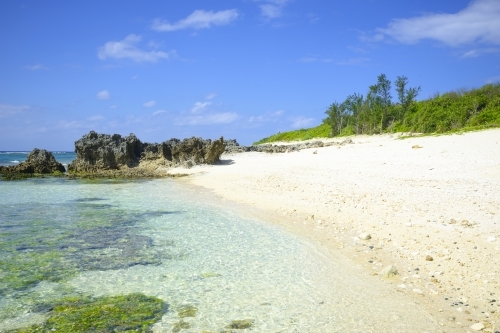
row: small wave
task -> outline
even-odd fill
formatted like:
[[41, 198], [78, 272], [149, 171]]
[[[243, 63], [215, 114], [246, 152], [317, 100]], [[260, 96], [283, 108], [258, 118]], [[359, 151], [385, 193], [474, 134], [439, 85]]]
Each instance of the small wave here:
[[7, 151], [3, 151], [1, 152], [0, 153], [1, 154], [29, 154], [29, 152], [23, 152], [21, 151], [17, 152]]
[[21, 162], [17, 160], [12, 160], [14, 161], [8, 161], [11, 163], [18, 164]]

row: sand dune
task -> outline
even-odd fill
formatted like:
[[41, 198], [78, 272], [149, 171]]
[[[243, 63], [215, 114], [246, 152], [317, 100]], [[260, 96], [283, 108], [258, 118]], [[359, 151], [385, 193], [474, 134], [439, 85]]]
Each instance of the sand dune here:
[[[229, 200], [257, 208], [267, 219], [281, 224], [293, 231], [319, 242], [333, 253], [342, 255], [365, 269], [366, 274], [385, 281], [395, 289], [416, 300], [434, 314], [447, 330], [496, 332], [500, 327], [500, 129], [457, 135], [412, 138], [401, 140], [392, 135], [352, 137], [354, 144], [302, 150], [298, 152], [278, 154], [250, 153], [223, 155], [222, 165], [193, 167], [188, 182], [210, 189], [223, 200]], [[379, 272], [391, 264], [397, 268], [399, 275], [385, 279]], [[187, 171], [172, 169], [171, 173]]]

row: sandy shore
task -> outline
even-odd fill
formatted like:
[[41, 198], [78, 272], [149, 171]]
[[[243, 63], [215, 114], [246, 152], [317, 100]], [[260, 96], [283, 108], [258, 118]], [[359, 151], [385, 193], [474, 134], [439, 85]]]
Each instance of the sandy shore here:
[[[363, 268], [367, 276], [385, 281], [393, 288], [418, 302], [437, 318], [446, 332], [500, 331], [500, 129], [457, 135], [413, 138], [401, 140], [392, 135], [352, 137], [354, 144], [302, 150], [298, 152], [277, 154], [253, 153], [222, 155], [222, 164], [213, 166], [197, 166], [189, 170], [189, 182], [209, 189], [223, 200], [229, 200], [253, 207], [266, 214], [267, 219], [283, 225], [294, 232], [319, 242], [332, 253], [339, 254]], [[389, 265], [394, 265], [400, 274], [391, 278], [384, 278], [379, 272]], [[169, 173], [186, 173], [186, 170], [174, 170]]]

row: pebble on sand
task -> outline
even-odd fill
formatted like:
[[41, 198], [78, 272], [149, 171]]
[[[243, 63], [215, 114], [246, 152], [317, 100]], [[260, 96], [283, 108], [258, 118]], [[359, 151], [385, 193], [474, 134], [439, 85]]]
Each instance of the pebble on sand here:
[[366, 232], [362, 233], [358, 236], [361, 240], [368, 240], [372, 238], [370, 234]]
[[387, 278], [389, 278], [395, 276], [399, 274], [397, 269], [394, 265], [390, 265], [381, 270], [379, 274]]
[[429, 255], [427, 255], [425, 259], [427, 261], [433, 261], [433, 257]]
[[472, 325], [471, 324], [470, 328], [475, 331], [480, 331], [484, 329], [485, 327], [486, 326], [482, 323], [476, 323]]

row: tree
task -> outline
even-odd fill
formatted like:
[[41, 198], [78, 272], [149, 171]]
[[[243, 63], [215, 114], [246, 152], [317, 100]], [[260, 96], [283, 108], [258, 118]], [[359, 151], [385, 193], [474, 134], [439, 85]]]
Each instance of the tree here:
[[421, 90], [421, 87], [405, 89], [408, 83], [408, 78], [404, 76], [398, 76], [395, 83], [399, 101], [401, 111], [399, 115], [399, 119], [403, 119], [410, 106], [415, 100]]
[[384, 131], [383, 130], [384, 123], [389, 112], [392, 104], [391, 100], [392, 96], [390, 92], [391, 88], [391, 81], [387, 79], [386, 74], [382, 74], [378, 76], [377, 84], [370, 86], [369, 94], [371, 94], [377, 104], [380, 114], [379, 116], [380, 120], [379, 127], [380, 125], [380, 132]]
[[345, 124], [344, 118], [346, 117], [345, 111], [346, 109], [344, 103], [340, 104], [335, 102], [330, 105], [330, 107], [324, 112], [329, 116], [323, 121], [331, 126], [331, 135], [332, 137], [340, 134], [342, 129]]
[[355, 93], [353, 94], [348, 96], [346, 100], [343, 104], [345, 105], [346, 110], [352, 118], [353, 119], [355, 132], [356, 134], [360, 134], [360, 117], [362, 113], [363, 109], [364, 97], [360, 94]]

